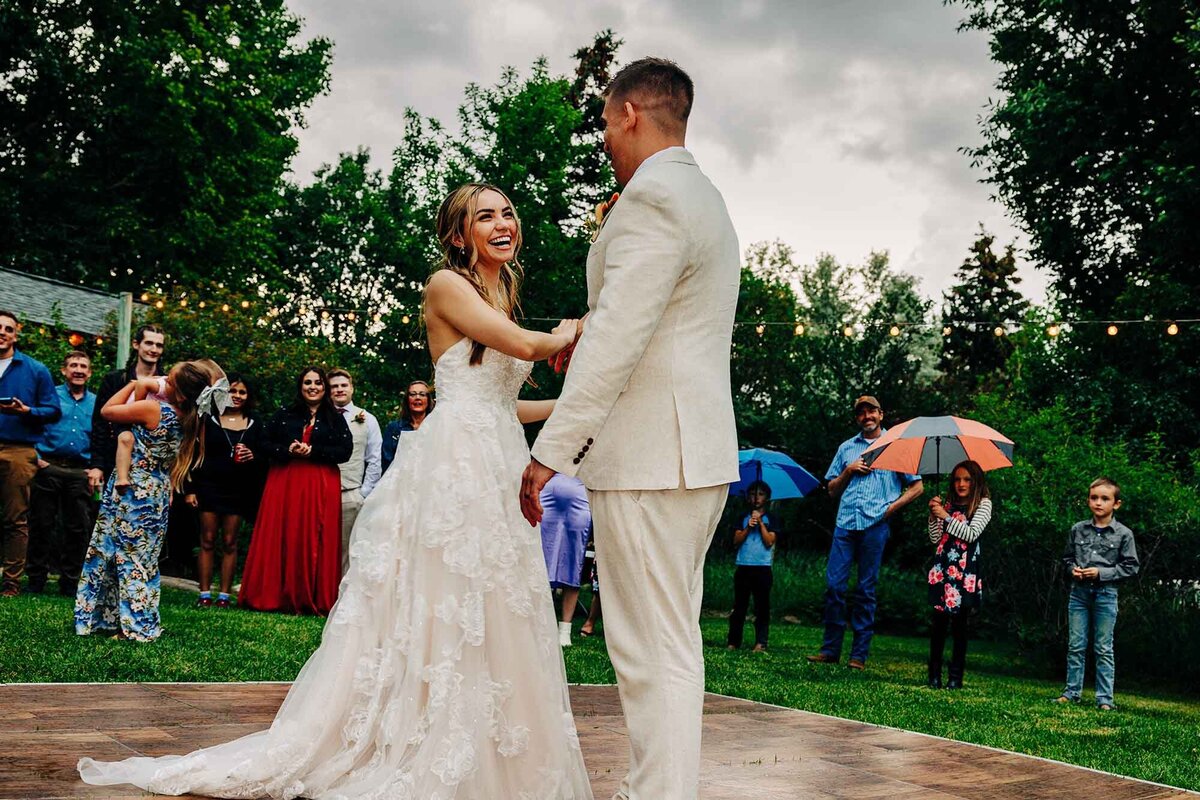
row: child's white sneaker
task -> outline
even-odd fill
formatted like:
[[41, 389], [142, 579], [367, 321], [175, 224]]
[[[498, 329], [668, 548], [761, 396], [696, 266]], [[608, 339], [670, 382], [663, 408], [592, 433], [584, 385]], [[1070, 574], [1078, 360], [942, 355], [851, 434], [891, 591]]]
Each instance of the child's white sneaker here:
[[572, 632], [572, 627], [570, 622], [559, 622], [558, 626], [560, 646], [565, 647], [572, 646], [571, 636]]

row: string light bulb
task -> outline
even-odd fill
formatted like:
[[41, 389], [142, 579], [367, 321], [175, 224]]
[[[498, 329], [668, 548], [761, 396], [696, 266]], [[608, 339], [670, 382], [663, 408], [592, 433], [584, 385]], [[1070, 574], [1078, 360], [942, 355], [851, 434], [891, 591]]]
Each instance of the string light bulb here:
[[896, 325], [892, 325], [889, 330], [889, 335], [893, 337], [899, 336], [901, 332], [900, 328]]
[[942, 333], [943, 337], [948, 337], [951, 333], [951, 326], [943, 326]]
[[1177, 335], [1179, 331], [1179, 327], [1176, 323], [1172, 322], [1167, 326], [1166, 331], [1169, 336], [1173, 336]]
[[847, 325], [843, 329], [843, 335], [847, 338], [851, 338], [854, 334], [854, 330], [852, 326]]
[[755, 326], [755, 330], [758, 335], [761, 336], [764, 334], [766, 328], [764, 324], [760, 323]]
[[199, 300], [198, 306], [201, 310], [202, 309], [206, 308], [206, 304], [207, 305], [205, 301], [201, 300], [200, 302]]
[[143, 292], [140, 297], [141, 301], [146, 303], [149, 299], [149, 293]]
[[227, 312], [230, 310], [230, 306], [226, 303], [227, 304], [222, 304], [221, 309], [223, 312]]
[[240, 304], [242, 309], [248, 309], [250, 306], [250, 302], [247, 300], [243, 300]]
[[347, 313], [346, 318], [350, 321], [352, 322], [356, 320], [356, 316], [355, 312], [351, 311]]
[[378, 313], [376, 313], [372, 316], [373, 322], [377, 322], [381, 321], [382, 316]]
[[323, 309], [320, 314], [320, 317], [324, 320], [329, 318], [330, 314], [328, 310]]
[[401, 320], [402, 324], [409, 324], [411, 319], [409, 315], [406, 314], [401, 317]]
[[181, 299], [179, 302], [180, 307], [182, 308], [186, 308], [189, 302], [185, 299]]
[[1047, 327], [1046, 332], [1048, 336], [1052, 338], [1056, 337], [1060, 334], [1061, 330], [1059, 324], [1052, 324]]
[[156, 309], [163, 309], [165, 304], [162, 300], [159, 300], [154, 303]]
[[1114, 324], [1110, 324], [1107, 328], [1106, 331], [1109, 336], [1116, 336], [1118, 332], [1118, 326]]
[[101, 346], [105, 343], [103, 337], [96, 337], [95, 341], [96, 345]]
[[796, 324], [794, 328], [794, 335], [800, 336], [804, 335], [805, 331], [805, 326], [802, 324]]
[[993, 332], [996, 337], [1003, 337], [1006, 332], [1003, 326], [998, 325], [994, 328]]

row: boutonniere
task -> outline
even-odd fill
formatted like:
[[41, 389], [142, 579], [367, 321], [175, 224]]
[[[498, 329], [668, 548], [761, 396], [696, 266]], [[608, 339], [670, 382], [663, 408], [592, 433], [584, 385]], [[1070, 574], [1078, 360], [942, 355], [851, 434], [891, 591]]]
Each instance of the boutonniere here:
[[365, 410], [361, 410], [354, 416], [353, 421], [359, 424], [365, 423], [366, 418], [366, 414]]
[[587, 226], [591, 233], [591, 241], [595, 242], [603, 226], [606, 217], [618, 200], [620, 196], [618, 192], [614, 192], [609, 200], [600, 202], [595, 208], [593, 217], [587, 221]]

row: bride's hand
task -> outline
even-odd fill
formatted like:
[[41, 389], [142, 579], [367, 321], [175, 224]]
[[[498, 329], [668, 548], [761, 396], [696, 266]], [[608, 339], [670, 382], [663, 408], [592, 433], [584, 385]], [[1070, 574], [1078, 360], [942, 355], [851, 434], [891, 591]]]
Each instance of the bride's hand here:
[[552, 329], [552, 334], [556, 335], [569, 336], [568, 344], [573, 343], [577, 337], [580, 330], [579, 319], [564, 319]]
[[583, 329], [583, 320], [564, 319], [551, 331], [555, 335], [571, 335], [569, 341], [554, 355], [547, 360], [548, 365], [557, 373], [564, 372], [569, 362]]

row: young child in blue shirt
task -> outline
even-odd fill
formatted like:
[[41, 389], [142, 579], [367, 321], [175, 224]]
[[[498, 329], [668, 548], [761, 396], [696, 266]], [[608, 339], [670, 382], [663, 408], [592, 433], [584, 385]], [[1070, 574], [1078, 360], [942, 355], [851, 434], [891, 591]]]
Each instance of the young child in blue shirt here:
[[770, 487], [762, 481], [756, 481], [748, 487], [746, 495], [750, 510], [745, 516], [740, 527], [734, 531], [734, 543], [738, 548], [734, 580], [734, 606], [730, 619], [727, 648], [736, 651], [742, 644], [744, 624], [751, 596], [754, 600], [755, 622], [755, 644], [752, 652], [763, 652], [767, 650], [770, 612], [770, 594], [773, 580], [772, 565], [777, 532], [771, 528], [771, 522], [764, 510], [771, 497]]
[[1105, 712], [1114, 709], [1113, 689], [1115, 674], [1113, 636], [1117, 615], [1118, 583], [1137, 574], [1140, 565], [1131, 529], [1116, 520], [1114, 514], [1122, 505], [1120, 486], [1110, 478], [1100, 477], [1089, 486], [1088, 504], [1093, 518], [1075, 524], [1071, 529], [1062, 560], [1072, 579], [1068, 608], [1069, 635], [1066, 684], [1056, 703], [1080, 702], [1082, 693], [1087, 646], [1090, 632], [1095, 656], [1095, 686], [1097, 707]]

